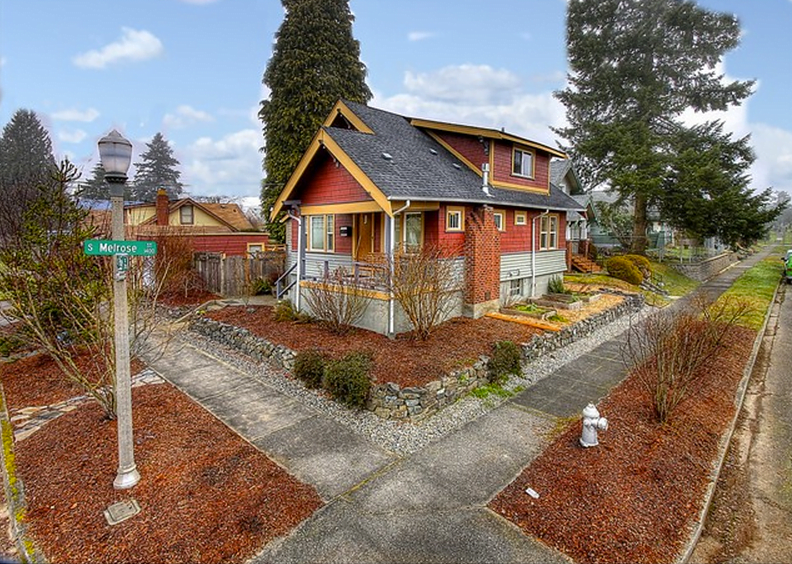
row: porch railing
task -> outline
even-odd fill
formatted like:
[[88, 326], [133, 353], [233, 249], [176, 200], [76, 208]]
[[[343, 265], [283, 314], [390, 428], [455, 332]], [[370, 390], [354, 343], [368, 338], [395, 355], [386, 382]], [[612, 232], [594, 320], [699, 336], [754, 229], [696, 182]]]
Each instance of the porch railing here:
[[296, 284], [297, 278], [284, 286], [284, 281], [288, 282], [288, 278], [298, 265], [296, 261], [292, 266], [287, 269], [276, 281], [276, 298], [280, 299]]

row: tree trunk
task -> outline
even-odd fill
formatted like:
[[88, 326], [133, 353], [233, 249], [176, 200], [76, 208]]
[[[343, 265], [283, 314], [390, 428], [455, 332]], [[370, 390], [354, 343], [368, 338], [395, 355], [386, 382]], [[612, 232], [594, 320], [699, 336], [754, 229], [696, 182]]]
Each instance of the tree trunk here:
[[647, 230], [647, 201], [645, 196], [636, 192], [634, 203], [633, 233], [630, 252], [634, 254], [644, 255], [648, 244], [648, 239], [646, 234]]

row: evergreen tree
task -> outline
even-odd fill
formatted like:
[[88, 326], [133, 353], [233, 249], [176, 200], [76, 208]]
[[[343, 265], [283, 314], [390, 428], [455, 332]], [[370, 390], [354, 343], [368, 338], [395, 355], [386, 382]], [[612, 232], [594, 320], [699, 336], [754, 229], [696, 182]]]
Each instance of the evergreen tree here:
[[39, 197], [42, 191], [54, 186], [54, 175], [57, 169], [48, 132], [44, 128], [35, 113], [29, 110], [21, 109], [15, 112], [11, 119], [4, 127], [0, 139], [0, 242], [7, 241], [19, 231], [23, 214], [33, 201]]
[[80, 183], [80, 190], [79, 194], [80, 198], [87, 200], [94, 200], [101, 201], [110, 199], [110, 191], [109, 186], [105, 181], [105, 171], [100, 161], [93, 168], [91, 177]]
[[755, 195], [749, 188], [750, 177], [747, 171], [756, 158], [747, 136], [734, 141], [730, 134], [724, 132], [722, 122], [710, 122], [691, 128], [679, 128], [671, 145], [677, 147], [676, 156], [664, 180], [662, 204], [662, 212], [665, 219], [700, 240], [714, 236], [730, 246], [749, 245], [762, 238], [767, 227], [783, 210], [786, 204], [782, 202], [771, 205], [773, 196], [771, 188]]
[[155, 201], [158, 189], [164, 188], [171, 199], [176, 199], [182, 194], [183, 185], [179, 180], [181, 173], [176, 167], [181, 163], [173, 156], [173, 151], [161, 133], [157, 132], [151, 142], [146, 144], [147, 150], [141, 156], [141, 162], [135, 163], [136, 170], [130, 196], [132, 200], [147, 202]]
[[[352, 32], [353, 16], [346, 0], [281, 0], [285, 11], [285, 18], [276, 34], [273, 54], [264, 73], [263, 83], [271, 89], [270, 99], [262, 101], [259, 116], [263, 123], [265, 146], [264, 166], [266, 177], [262, 190], [262, 208], [265, 215], [276, 199], [334, 103], [341, 98], [362, 103], [368, 102], [373, 96], [365, 82], [366, 68], [360, 61], [360, 47]], [[283, 241], [283, 224], [275, 222], [269, 225], [270, 236]]]
[[661, 209], [669, 171], [674, 169], [674, 137], [681, 127], [680, 116], [687, 109], [699, 111], [724, 110], [751, 95], [752, 81], [724, 83], [724, 77], [714, 70], [726, 52], [738, 46], [740, 31], [739, 21], [732, 15], [707, 11], [689, 0], [569, 0], [567, 20], [567, 44], [570, 69], [569, 87], [554, 94], [566, 107], [569, 126], [555, 131], [571, 143], [566, 148], [576, 159], [581, 176], [590, 187], [605, 185], [616, 192], [621, 200], [631, 200], [635, 208], [632, 251], [643, 252], [646, 246], [647, 206], [654, 205]]

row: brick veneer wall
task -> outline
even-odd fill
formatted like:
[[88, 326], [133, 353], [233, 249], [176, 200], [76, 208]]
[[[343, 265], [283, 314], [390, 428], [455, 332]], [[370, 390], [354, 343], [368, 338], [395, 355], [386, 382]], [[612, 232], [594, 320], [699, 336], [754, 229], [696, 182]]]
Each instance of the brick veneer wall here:
[[466, 284], [464, 297], [466, 305], [474, 305], [500, 299], [500, 234], [495, 226], [492, 207], [485, 206], [468, 212], [466, 217], [464, 250], [465, 254], [465, 276]]

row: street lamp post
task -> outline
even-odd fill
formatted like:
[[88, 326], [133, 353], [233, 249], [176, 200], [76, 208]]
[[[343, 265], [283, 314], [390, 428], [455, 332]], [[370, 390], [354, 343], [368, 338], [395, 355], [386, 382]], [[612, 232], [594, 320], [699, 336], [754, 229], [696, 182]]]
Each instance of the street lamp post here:
[[[116, 407], [118, 438], [118, 470], [113, 484], [115, 489], [127, 489], [136, 485], [140, 479], [134, 459], [134, 451], [132, 425], [131, 387], [128, 321], [126, 277], [126, 266], [117, 254], [114, 258], [114, 321], [116, 376]], [[112, 239], [118, 241], [125, 239], [123, 209], [124, 188], [127, 178], [126, 174], [130, 165], [133, 144], [114, 130], [98, 142], [100, 157], [105, 173], [105, 179], [110, 186], [112, 225]]]

